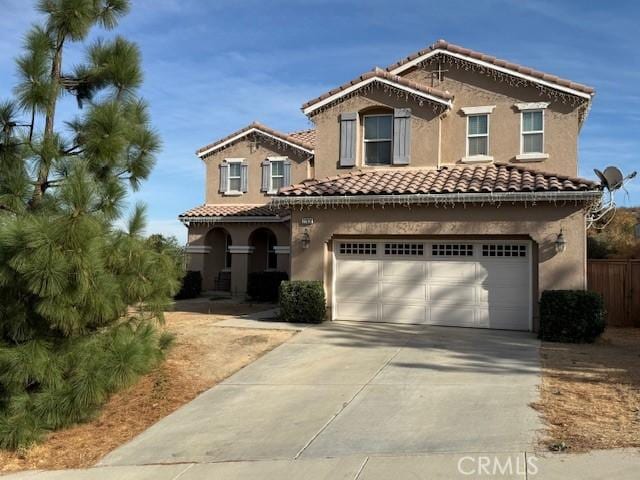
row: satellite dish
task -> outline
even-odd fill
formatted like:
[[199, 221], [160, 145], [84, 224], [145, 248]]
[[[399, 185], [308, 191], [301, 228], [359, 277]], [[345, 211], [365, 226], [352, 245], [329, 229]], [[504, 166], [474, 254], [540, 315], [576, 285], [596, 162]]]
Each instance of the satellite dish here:
[[[601, 230], [605, 228], [614, 217], [616, 209], [615, 192], [620, 189], [624, 189], [625, 182], [636, 177], [638, 172], [634, 171], [624, 177], [620, 169], [614, 166], [608, 166], [603, 172], [594, 168], [594, 172], [600, 180], [602, 187], [608, 191], [608, 195], [605, 196], [591, 206], [587, 215], [588, 228], [594, 227]], [[636, 235], [640, 234], [639, 230], [640, 224], [636, 228]]]
[[607, 180], [603, 173], [599, 170], [598, 169], [594, 169], [594, 173], [596, 174], [599, 179], [601, 184], [606, 187], [607, 185]]
[[624, 179], [622, 172], [618, 168], [614, 166], [609, 166], [604, 170], [603, 175], [607, 181], [607, 185], [610, 190], [617, 190], [622, 186]]

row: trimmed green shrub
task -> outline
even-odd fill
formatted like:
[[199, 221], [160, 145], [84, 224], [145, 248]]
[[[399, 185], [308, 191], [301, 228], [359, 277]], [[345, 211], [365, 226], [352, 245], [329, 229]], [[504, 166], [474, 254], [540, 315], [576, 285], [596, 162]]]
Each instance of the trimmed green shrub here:
[[178, 293], [173, 297], [177, 300], [197, 298], [201, 294], [202, 290], [202, 276], [200, 271], [187, 271], [183, 278], [181, 287]]
[[542, 292], [540, 304], [540, 327], [539, 338], [546, 341], [577, 343], [591, 343], [604, 331], [606, 323], [606, 314], [602, 297], [597, 293], [589, 291], [575, 290], [551, 290]]
[[278, 299], [280, 283], [289, 279], [287, 272], [275, 271], [270, 271], [268, 272], [253, 272], [248, 275], [247, 294], [253, 301], [276, 302]]
[[322, 282], [318, 281], [285, 281], [280, 284], [280, 296], [279, 300], [281, 313], [281, 320], [294, 323], [320, 323], [325, 320], [326, 310], [326, 304], [324, 290]]

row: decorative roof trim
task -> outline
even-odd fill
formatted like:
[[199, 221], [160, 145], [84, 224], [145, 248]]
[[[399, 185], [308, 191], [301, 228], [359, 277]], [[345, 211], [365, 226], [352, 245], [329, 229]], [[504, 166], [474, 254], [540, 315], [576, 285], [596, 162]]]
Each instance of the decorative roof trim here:
[[178, 218], [183, 224], [188, 225], [192, 223], [278, 223], [290, 221], [290, 215], [281, 217], [274, 213], [274, 216], [242, 216], [238, 215], [220, 216], [203, 216], [199, 217], [183, 216], [179, 216]]
[[221, 141], [214, 143], [199, 150], [195, 153], [198, 157], [202, 158], [215, 151], [223, 149], [228, 145], [252, 133], [258, 133], [279, 142], [281, 142], [291, 147], [312, 155], [314, 154], [314, 150], [289, 140], [290, 136], [285, 134], [280, 134], [257, 123], [253, 123], [248, 127], [243, 129]]
[[272, 208], [289, 207], [309, 207], [313, 206], [322, 207], [349, 205], [363, 205], [402, 206], [417, 204], [436, 205], [458, 203], [466, 204], [471, 203], [487, 203], [491, 204], [504, 203], [519, 203], [552, 202], [565, 201], [588, 202], [597, 200], [603, 195], [601, 191], [590, 190], [584, 191], [521, 192], [469, 193], [431, 194], [372, 195], [309, 196], [284, 197], [274, 197], [271, 202]]
[[[303, 114], [310, 115], [315, 111], [331, 103], [372, 83], [377, 82], [406, 92], [436, 103], [444, 106], [449, 109], [452, 104], [451, 100], [452, 96], [444, 92], [442, 94], [442, 98], [399, 81], [391, 80], [388, 73], [382, 71], [376, 70], [373, 72], [362, 76], [360, 80], [350, 86], [342, 87], [338, 87], [338, 91], [327, 96], [322, 96], [303, 105]], [[431, 89], [435, 94], [435, 89]]]
[[493, 63], [482, 60], [443, 48], [437, 47], [432, 50], [396, 67], [390, 67], [389, 72], [393, 74], [398, 75], [407, 70], [436, 55], [441, 54], [447, 55], [473, 63], [483, 67], [502, 72], [535, 83], [567, 93], [584, 98], [590, 101], [595, 93], [588, 93], [561, 85], [557, 83], [519, 72], [516, 70], [500, 66]]

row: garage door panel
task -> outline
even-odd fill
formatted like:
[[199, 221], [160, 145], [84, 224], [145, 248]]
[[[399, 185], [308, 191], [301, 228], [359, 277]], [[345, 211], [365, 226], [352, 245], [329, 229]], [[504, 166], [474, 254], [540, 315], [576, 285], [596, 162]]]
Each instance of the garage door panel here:
[[428, 299], [426, 293], [427, 287], [425, 284], [409, 283], [397, 283], [383, 282], [381, 285], [381, 296], [383, 300], [418, 300], [424, 302]]
[[483, 285], [478, 289], [479, 293], [479, 303], [482, 305], [488, 305], [510, 307], [518, 306], [527, 304], [529, 299], [529, 292], [527, 286], [506, 286], [494, 287]]
[[371, 280], [378, 280], [379, 262], [376, 260], [366, 260], [340, 259], [337, 264], [337, 280], [345, 282], [355, 282]]
[[426, 323], [426, 307], [423, 305], [418, 305], [396, 304], [383, 303], [382, 308], [382, 317], [385, 322], [396, 323], [419, 324]]
[[528, 285], [528, 278], [526, 274], [528, 270], [528, 264], [520, 262], [511, 263], [509, 258], [502, 263], [494, 262], [478, 264], [478, 280], [486, 285], [513, 285], [524, 286]]
[[476, 302], [476, 288], [475, 286], [443, 284], [429, 284], [428, 289], [428, 300], [431, 304], [442, 305], [474, 305]]
[[400, 280], [410, 282], [419, 282], [424, 283], [426, 280], [426, 266], [424, 261], [382, 261], [382, 274], [383, 280]]
[[430, 282], [457, 284], [473, 284], [476, 280], [476, 264], [472, 262], [452, 261], [431, 261], [428, 265], [429, 276], [428, 277]]
[[355, 300], [373, 302], [377, 302], [379, 296], [379, 292], [378, 290], [379, 286], [377, 282], [360, 282], [356, 283], [349, 281], [338, 280], [336, 283], [336, 288], [342, 298], [349, 300]]
[[373, 302], [342, 301], [337, 303], [336, 314], [338, 318], [345, 320], [374, 321], [378, 321], [377, 303]]
[[429, 323], [434, 325], [453, 326], [473, 327], [477, 326], [475, 318], [475, 307], [471, 306], [467, 307], [458, 307], [452, 308], [448, 306], [431, 306], [428, 308], [429, 312]]

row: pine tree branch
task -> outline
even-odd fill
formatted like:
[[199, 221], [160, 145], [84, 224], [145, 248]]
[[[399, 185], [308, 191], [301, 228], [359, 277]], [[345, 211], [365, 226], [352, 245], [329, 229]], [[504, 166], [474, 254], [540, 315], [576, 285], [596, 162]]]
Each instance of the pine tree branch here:
[[[65, 41], [65, 34], [59, 32], [53, 59], [51, 72], [52, 90], [46, 110], [44, 136], [45, 140], [54, 136], [54, 122], [60, 83], [62, 59], [63, 49]], [[31, 199], [28, 206], [35, 209], [41, 201], [47, 188], [47, 183], [50, 165], [42, 164], [38, 173], [38, 179]]]

